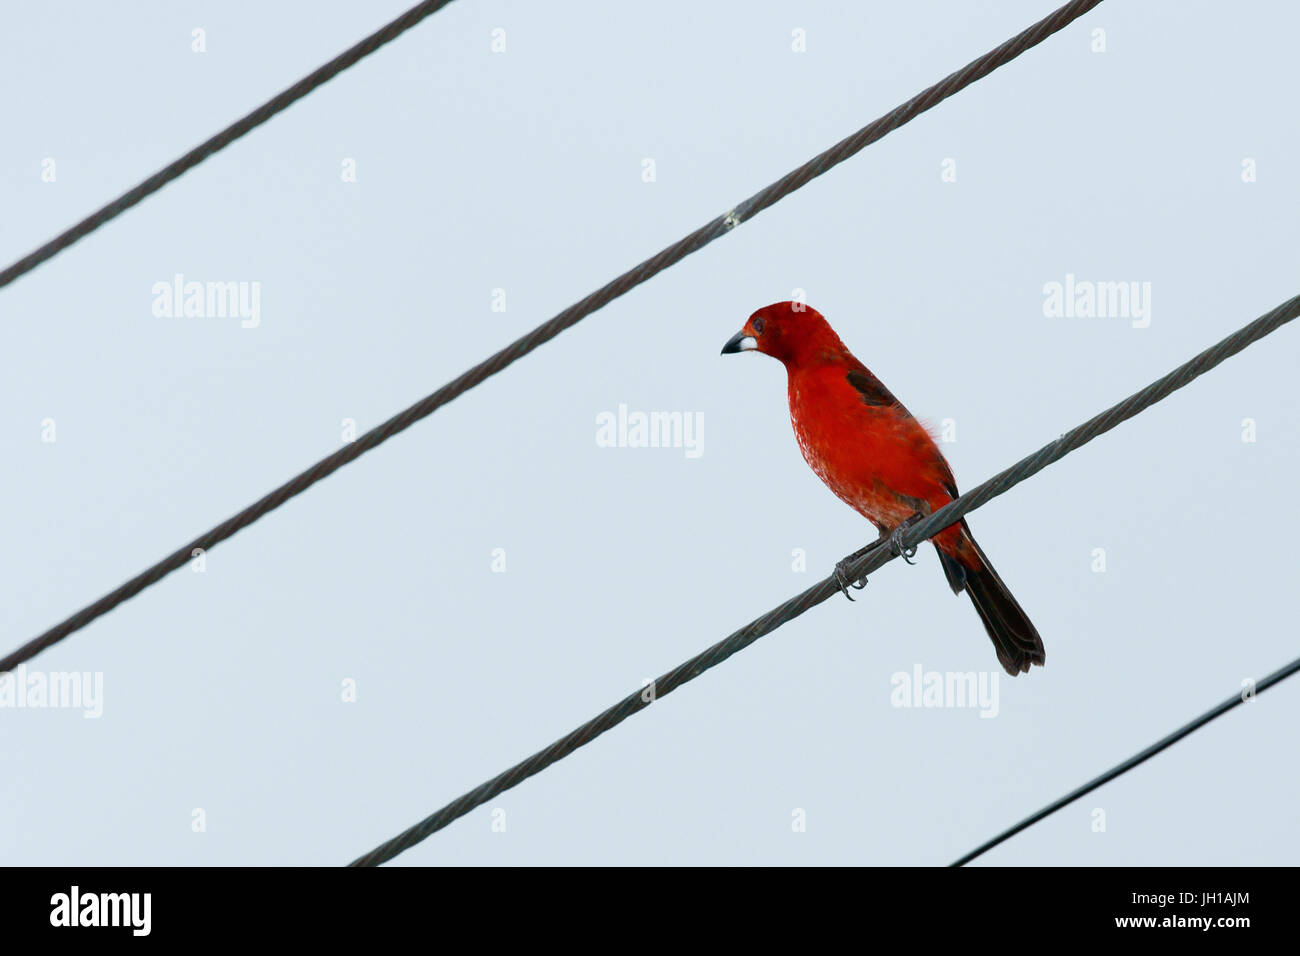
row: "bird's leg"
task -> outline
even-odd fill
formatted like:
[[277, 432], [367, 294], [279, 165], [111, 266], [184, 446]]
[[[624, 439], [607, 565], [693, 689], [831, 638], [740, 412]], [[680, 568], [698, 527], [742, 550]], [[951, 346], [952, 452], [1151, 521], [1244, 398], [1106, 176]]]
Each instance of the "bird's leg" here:
[[911, 559], [917, 554], [917, 547], [905, 548], [903, 542], [904, 532], [913, 525], [922, 520], [926, 516], [918, 512], [902, 522], [888, 535], [890, 543], [891, 551], [895, 556], [901, 556], [906, 563], [915, 564]]
[[841, 560], [835, 566], [835, 579], [845, 597], [851, 601], [855, 601], [847, 590], [849, 586], [859, 590], [864, 588], [868, 582], [864, 574], [857, 583], [850, 583], [847, 579], [847, 568], [857, 560], [885, 541], [887, 537], [883, 532], [875, 541], [867, 545]]

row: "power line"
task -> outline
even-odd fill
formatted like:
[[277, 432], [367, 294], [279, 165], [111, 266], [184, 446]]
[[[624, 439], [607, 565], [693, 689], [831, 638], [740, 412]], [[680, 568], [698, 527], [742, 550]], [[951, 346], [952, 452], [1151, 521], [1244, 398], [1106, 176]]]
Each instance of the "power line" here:
[[717, 218], [617, 278], [411, 406], [319, 462], [244, 509], [0, 660], [0, 672], [9, 670], [85, 626], [189, 562], [196, 548], [206, 552], [348, 463], [406, 429], [618, 297], [716, 239], [882, 137], [1031, 48], [1099, 4], [1102, 0], [1073, 0], [1057, 11], [827, 150]]
[[[354, 861], [351, 866], [370, 866], [384, 863], [480, 805], [543, 770], [642, 709], [835, 594], [841, 589], [833, 574], [755, 620], [658, 679], [648, 691], [635, 692], [554, 743], [455, 800], [417, 824]], [[904, 547], [913, 548], [978, 507], [1182, 387], [1246, 347], [1300, 315], [1299, 294], [1204, 351], [1150, 385], [1070, 431], [909, 528], [903, 534]], [[886, 545], [878, 546], [845, 568], [848, 579], [857, 581], [895, 558]]]
[[[954, 867], [963, 866], [989, 850], [1067, 805], [1139, 765], [1241, 703], [1248, 697], [1244, 692], [1231, 697], [1115, 767], [1062, 797], [971, 851], [950, 865]], [[1254, 694], [1261, 693], [1300, 670], [1300, 657], [1264, 678], [1253, 686]]]
[[448, 4], [452, 0], [425, 0], [314, 71], [260, 106], [43, 245], [0, 272], [0, 288], [4, 287], [143, 200], [206, 159], [265, 122], [363, 58], [399, 36]]

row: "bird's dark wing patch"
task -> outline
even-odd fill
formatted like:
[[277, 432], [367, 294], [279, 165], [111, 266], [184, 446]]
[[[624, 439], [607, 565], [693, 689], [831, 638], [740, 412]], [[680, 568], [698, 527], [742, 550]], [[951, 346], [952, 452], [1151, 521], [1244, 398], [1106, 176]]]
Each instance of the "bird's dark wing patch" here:
[[878, 378], [865, 368], [848, 372], [847, 380], [851, 386], [859, 392], [865, 404], [873, 406], [888, 406], [897, 404], [897, 400]]

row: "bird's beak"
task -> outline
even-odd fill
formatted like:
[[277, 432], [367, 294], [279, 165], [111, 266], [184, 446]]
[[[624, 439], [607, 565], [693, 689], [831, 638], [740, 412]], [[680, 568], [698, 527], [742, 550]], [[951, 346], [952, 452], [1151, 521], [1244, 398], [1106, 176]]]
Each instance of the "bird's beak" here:
[[748, 335], [742, 330], [727, 341], [721, 350], [721, 354], [730, 354], [757, 349], [757, 341], [755, 337]]

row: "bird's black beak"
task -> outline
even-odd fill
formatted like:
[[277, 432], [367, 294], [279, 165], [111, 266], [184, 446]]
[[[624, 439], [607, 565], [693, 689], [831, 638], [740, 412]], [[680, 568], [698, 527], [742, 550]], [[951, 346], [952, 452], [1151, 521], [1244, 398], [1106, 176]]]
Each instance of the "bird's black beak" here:
[[730, 354], [753, 350], [757, 350], [757, 342], [755, 338], [742, 330], [727, 341], [721, 350], [721, 354]]

